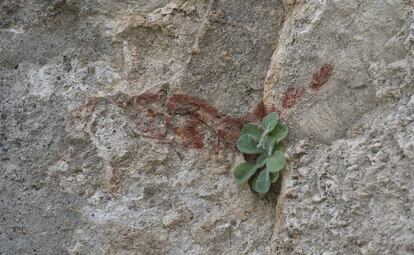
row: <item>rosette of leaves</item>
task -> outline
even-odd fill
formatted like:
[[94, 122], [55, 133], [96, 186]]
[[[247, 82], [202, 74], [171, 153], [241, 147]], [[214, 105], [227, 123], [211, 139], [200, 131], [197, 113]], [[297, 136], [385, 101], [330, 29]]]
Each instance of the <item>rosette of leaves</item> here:
[[259, 126], [249, 123], [244, 126], [237, 141], [237, 146], [240, 152], [247, 154], [251, 154], [256, 155], [254, 161], [247, 161], [240, 164], [234, 169], [234, 175], [237, 182], [241, 184], [249, 181], [253, 190], [259, 193], [267, 193], [272, 183], [276, 182], [281, 171], [285, 168], [286, 160], [282, 151], [280, 143], [288, 135], [288, 129], [286, 125], [280, 121], [278, 115], [273, 112], [267, 115], [261, 122]]

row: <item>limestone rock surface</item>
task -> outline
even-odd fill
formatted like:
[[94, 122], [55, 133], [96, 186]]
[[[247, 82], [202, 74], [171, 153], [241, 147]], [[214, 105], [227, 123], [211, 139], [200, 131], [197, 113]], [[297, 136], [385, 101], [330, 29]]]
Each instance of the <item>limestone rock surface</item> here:
[[[414, 254], [414, 2], [410, 0], [256, 0], [146, 0], [126, 1], [104, 0], [2, 0], [0, 6], [0, 254], [348, 254]], [[244, 159], [233, 146], [243, 123], [258, 121], [269, 111], [276, 111], [288, 124], [290, 132], [285, 151], [291, 165], [267, 195], [259, 195], [233, 181], [232, 168]]]

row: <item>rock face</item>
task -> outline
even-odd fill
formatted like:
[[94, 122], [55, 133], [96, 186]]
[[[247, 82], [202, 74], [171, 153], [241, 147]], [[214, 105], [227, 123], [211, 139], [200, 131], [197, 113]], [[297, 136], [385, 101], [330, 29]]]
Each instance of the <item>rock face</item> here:
[[[244, 1], [238, 0], [152, 0], [148, 1], [80, 0], [3, 0], [0, 7], [0, 254], [405, 254], [414, 254], [414, 2], [409, 0], [378, 1], [328, 0], [309, 1], [273, 0]], [[247, 121], [259, 121], [267, 112], [276, 110], [289, 125], [290, 135], [286, 145], [290, 166], [269, 194], [262, 196], [253, 193], [247, 185], [236, 185], [231, 170], [243, 158], [233, 147], [240, 129]]]

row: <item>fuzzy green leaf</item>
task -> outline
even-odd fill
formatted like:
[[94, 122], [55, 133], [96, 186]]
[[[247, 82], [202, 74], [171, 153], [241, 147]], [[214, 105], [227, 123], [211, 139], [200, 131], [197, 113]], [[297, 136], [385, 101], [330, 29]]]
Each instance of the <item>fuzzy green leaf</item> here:
[[266, 160], [266, 167], [270, 172], [274, 173], [280, 171], [285, 167], [286, 161], [284, 156], [282, 152], [278, 151], [275, 151], [274, 155]]
[[240, 136], [244, 135], [248, 135], [253, 137], [254, 139], [259, 140], [263, 132], [259, 127], [253, 124], [249, 123], [244, 125], [240, 133]]
[[263, 153], [263, 155], [262, 153], [256, 161], [256, 167], [259, 168], [264, 166], [266, 162], [266, 160], [267, 158], [265, 153]]
[[252, 189], [259, 193], [265, 193], [269, 190], [271, 183], [269, 171], [265, 170], [261, 170], [263, 171], [253, 180]]
[[234, 176], [237, 182], [239, 183], [243, 183], [250, 179], [250, 178], [257, 170], [258, 169], [255, 164], [254, 164], [247, 162], [243, 162], [236, 167], [234, 171]]
[[276, 138], [276, 142], [278, 143], [284, 139], [285, 139], [288, 133], [288, 128], [286, 124], [279, 122], [273, 130], [271, 131], [269, 135], [274, 137]]
[[271, 136], [267, 136], [264, 143], [264, 147], [268, 156], [272, 155], [274, 146], [275, 146], [276, 140], [277, 139]]
[[240, 151], [240, 152], [248, 154], [258, 154], [263, 152], [263, 150], [259, 148], [257, 148], [258, 141], [251, 136], [246, 134], [241, 136], [240, 136], [238, 140], [237, 141], [237, 147]]
[[261, 123], [261, 125], [265, 132], [263, 133], [268, 133], [273, 130], [276, 126], [278, 122], [278, 115], [274, 112], [272, 112], [265, 116]]
[[270, 173], [270, 179], [272, 183], [276, 182], [279, 176], [279, 173], [281, 172], [278, 172], [274, 173]]

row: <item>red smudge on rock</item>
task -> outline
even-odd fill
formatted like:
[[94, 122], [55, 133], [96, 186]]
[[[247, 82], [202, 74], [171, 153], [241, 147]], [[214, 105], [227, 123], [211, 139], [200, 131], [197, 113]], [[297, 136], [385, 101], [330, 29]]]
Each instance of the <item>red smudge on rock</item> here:
[[304, 89], [302, 88], [289, 87], [284, 93], [282, 100], [282, 106], [285, 108], [290, 108], [294, 106], [304, 94]]
[[263, 101], [261, 100], [258, 104], [253, 111], [251, 115], [251, 118], [254, 122], [254, 120], [258, 120], [264, 118], [267, 114], [268, 113], [265, 106]]
[[230, 147], [234, 145], [238, 138], [240, 130], [247, 121], [246, 119], [241, 118], [223, 117], [225, 118], [221, 119], [220, 127], [217, 133], [218, 133], [218, 137], [220, 141], [221, 142], [226, 146]]
[[153, 118], [157, 117], [158, 113], [155, 111], [151, 109], [148, 109], [147, 112], [147, 116], [151, 118]]
[[[240, 117], [235, 117], [221, 113], [213, 106], [203, 99], [184, 94], [174, 94], [168, 97], [163, 91], [156, 93], [146, 93], [136, 96], [132, 96], [122, 95], [118, 96], [89, 98], [85, 104], [84, 109], [88, 112], [95, 110], [96, 105], [102, 103], [113, 104], [117, 105], [128, 118], [132, 121], [143, 136], [150, 137], [161, 143], [169, 143], [173, 142], [186, 148], [201, 149], [206, 146], [207, 141], [214, 144], [209, 144], [216, 148], [222, 146], [233, 149], [239, 135], [241, 129], [245, 123], [260, 120], [269, 112], [262, 101], [259, 102], [252, 112]], [[218, 143], [212, 142], [212, 140], [206, 138], [216, 135]]]
[[175, 134], [181, 138], [183, 144], [187, 147], [196, 149], [200, 149], [204, 147], [203, 136], [201, 131], [200, 130], [200, 126], [201, 122], [197, 119], [193, 117], [190, 117], [185, 123], [183, 127], [174, 127], [173, 130]]
[[329, 78], [332, 74], [333, 70], [333, 65], [329, 64], [324, 64], [320, 69], [319, 71], [313, 74], [312, 80], [309, 86], [310, 86], [310, 88], [314, 90], [318, 90], [327, 82]]
[[[219, 141], [227, 147], [234, 147], [235, 143], [238, 139], [239, 133], [244, 124], [250, 121], [254, 121], [262, 119], [268, 112], [263, 102], [261, 100], [252, 112], [241, 117], [233, 117], [221, 113], [214, 107], [207, 103], [207, 101], [203, 99], [183, 94], [174, 94], [167, 101], [167, 112], [170, 117], [166, 119], [167, 125], [173, 128], [175, 134], [179, 135], [186, 145], [190, 147], [199, 149], [204, 147], [203, 136], [201, 131], [202, 127], [207, 128], [207, 126], [215, 131]], [[172, 118], [177, 115], [184, 116], [188, 118], [183, 127], [178, 128], [172, 125]]]

